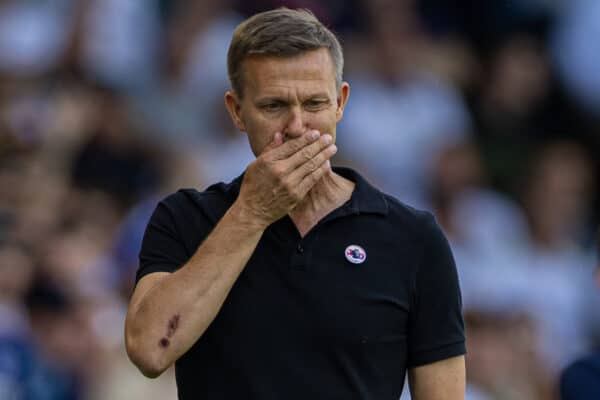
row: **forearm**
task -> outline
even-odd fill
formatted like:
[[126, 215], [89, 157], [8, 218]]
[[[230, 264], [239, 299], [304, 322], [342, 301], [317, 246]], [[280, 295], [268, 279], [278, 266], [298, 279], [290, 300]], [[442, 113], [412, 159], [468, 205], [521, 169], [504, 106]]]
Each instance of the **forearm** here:
[[457, 356], [429, 364], [410, 369], [408, 373], [411, 396], [412, 400], [464, 400], [465, 396], [466, 376], [464, 356]]
[[132, 299], [126, 322], [126, 340], [127, 350], [133, 362], [148, 376], [157, 376], [190, 348], [204, 332], [216, 316], [233, 285], [252, 254], [264, 230], [263, 226], [252, 221], [237, 204], [234, 204], [186, 264], [176, 272], [162, 278], [137, 301]]

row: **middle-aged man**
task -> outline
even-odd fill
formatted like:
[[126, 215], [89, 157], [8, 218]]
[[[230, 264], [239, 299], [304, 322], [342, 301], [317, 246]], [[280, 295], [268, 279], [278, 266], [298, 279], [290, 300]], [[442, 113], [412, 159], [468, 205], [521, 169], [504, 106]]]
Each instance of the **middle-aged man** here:
[[[465, 383], [465, 342], [457, 274], [448, 244], [431, 214], [413, 209], [377, 190], [351, 169], [332, 168], [329, 160], [336, 152], [336, 128], [349, 96], [349, 85], [342, 81], [343, 57], [337, 38], [309, 12], [279, 9], [255, 15], [238, 26], [234, 33], [227, 58], [232, 91], [225, 94], [225, 102], [234, 124], [247, 135], [256, 158], [241, 177], [228, 184], [215, 184], [203, 192], [187, 189], [169, 196], [158, 205], [147, 227], [140, 255], [140, 266], [126, 321], [126, 345], [129, 356], [146, 376], [156, 377], [175, 362], [179, 399], [399, 399], [407, 369], [413, 399], [464, 399]], [[377, 118], [377, 104], [373, 103], [373, 118]]]

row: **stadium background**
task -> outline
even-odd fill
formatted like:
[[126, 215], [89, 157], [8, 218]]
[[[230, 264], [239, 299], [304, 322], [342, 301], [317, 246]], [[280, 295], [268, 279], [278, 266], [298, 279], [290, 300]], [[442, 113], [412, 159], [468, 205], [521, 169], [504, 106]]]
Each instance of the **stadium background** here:
[[599, 221], [600, 87], [600, 2], [593, 0], [422, 0], [287, 1], [251, 0], [1, 0], [0, 5], [0, 399], [175, 399], [172, 370], [153, 382], [142, 377], [127, 360], [123, 348], [123, 321], [137, 263], [137, 252], [146, 221], [158, 199], [179, 187], [205, 188], [211, 182], [235, 178], [252, 158], [243, 135], [234, 130], [223, 109], [223, 91], [228, 87], [225, 56], [233, 27], [244, 17], [275, 6], [307, 7], [341, 36], [346, 56], [345, 78], [352, 86], [350, 101], [338, 132], [340, 151], [335, 164], [355, 166], [380, 187], [412, 205], [433, 210], [448, 235], [458, 263], [468, 332], [468, 399], [553, 399], [559, 370], [576, 357], [597, 346], [600, 337], [599, 292], [594, 286], [594, 233]]

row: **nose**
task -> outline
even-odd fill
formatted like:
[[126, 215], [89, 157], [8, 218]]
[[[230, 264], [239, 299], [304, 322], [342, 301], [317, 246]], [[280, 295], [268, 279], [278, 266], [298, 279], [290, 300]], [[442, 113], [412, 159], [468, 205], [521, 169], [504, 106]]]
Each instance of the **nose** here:
[[304, 118], [303, 113], [300, 107], [293, 107], [290, 112], [289, 116], [286, 122], [286, 125], [283, 131], [284, 139], [285, 137], [292, 138], [298, 137], [307, 131], [308, 127], [306, 118]]

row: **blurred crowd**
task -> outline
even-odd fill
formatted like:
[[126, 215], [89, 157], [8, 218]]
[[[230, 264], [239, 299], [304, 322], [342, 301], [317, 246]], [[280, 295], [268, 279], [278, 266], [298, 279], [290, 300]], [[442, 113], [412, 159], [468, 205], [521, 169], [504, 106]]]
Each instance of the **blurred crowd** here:
[[334, 164], [355, 167], [376, 185], [411, 205], [433, 211], [451, 241], [460, 277], [468, 339], [468, 400], [556, 399], [557, 376], [567, 364], [600, 344], [600, 289], [594, 286], [594, 236], [600, 217], [600, 3], [596, 0], [334, 0], [330, 1], [214, 0], [0, 0], [0, 399], [175, 399], [173, 371], [154, 381], [143, 378], [128, 361], [123, 348], [123, 322], [137, 267], [137, 253], [148, 217], [161, 197], [181, 187], [206, 188], [211, 182], [232, 180], [253, 158], [244, 135], [236, 131], [226, 114], [222, 96], [227, 89], [226, 52], [233, 28], [247, 16], [281, 5], [309, 8], [340, 36], [346, 57], [345, 79], [351, 84], [351, 96], [338, 132], [339, 153]]

